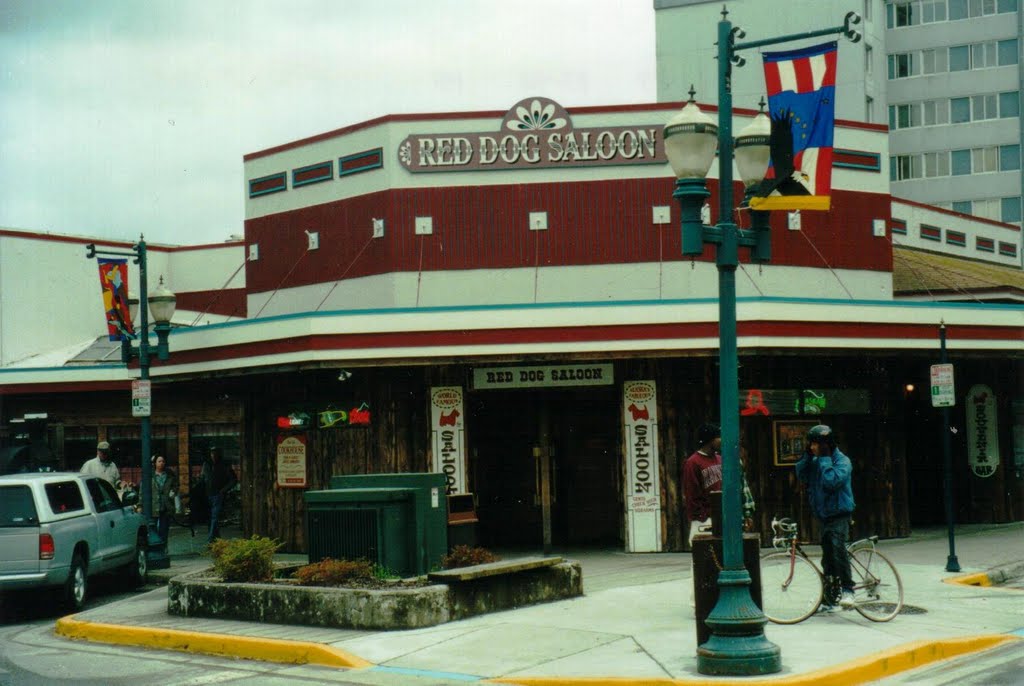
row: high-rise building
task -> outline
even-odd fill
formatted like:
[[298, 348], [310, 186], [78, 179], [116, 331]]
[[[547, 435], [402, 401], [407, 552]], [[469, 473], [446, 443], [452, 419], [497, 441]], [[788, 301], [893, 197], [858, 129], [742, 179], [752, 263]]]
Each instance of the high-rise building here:
[[[728, 4], [729, 19], [748, 33], [744, 40], [757, 40], [840, 25], [849, 10], [862, 16], [860, 43], [841, 41], [835, 110], [838, 118], [888, 124], [891, 191], [894, 196], [955, 211], [1019, 225], [1022, 219], [1021, 94], [1024, 75], [1021, 70], [1022, 18], [1017, 0], [789, 0], [784, 3], [761, 0], [734, 0]], [[717, 68], [715, 62], [715, 26], [724, 7], [719, 0], [655, 0], [658, 101], [683, 100], [692, 82], [699, 102], [715, 102], [717, 95]], [[733, 98], [736, 107], [753, 107], [765, 89], [758, 50], [749, 50], [745, 67], [733, 69]], [[795, 43], [764, 50], [798, 48]], [[829, 38], [810, 38], [807, 45]]]

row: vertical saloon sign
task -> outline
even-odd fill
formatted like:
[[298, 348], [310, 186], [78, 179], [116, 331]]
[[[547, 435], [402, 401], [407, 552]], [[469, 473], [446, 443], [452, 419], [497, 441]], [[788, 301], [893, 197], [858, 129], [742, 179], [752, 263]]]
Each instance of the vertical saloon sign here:
[[434, 471], [442, 473], [446, 476], [446, 494], [465, 493], [467, 486], [465, 476], [465, 443], [463, 389], [459, 387], [431, 387], [431, 425]]
[[661, 137], [663, 122], [623, 127], [574, 128], [570, 117], [562, 106], [547, 98], [534, 97], [521, 100], [506, 113], [498, 131], [409, 135], [398, 147], [399, 163], [410, 172], [432, 172], [537, 168], [550, 167], [655, 164], [667, 162]]
[[968, 451], [968, 461], [973, 474], [979, 477], [988, 477], [994, 474], [999, 464], [1000, 460], [997, 426], [996, 399], [990, 387], [983, 385], [974, 385], [968, 392], [965, 405], [966, 410]]
[[625, 499], [627, 519], [627, 548], [629, 552], [657, 552], [661, 550], [661, 518], [657, 421], [657, 397], [655, 380], [642, 381], [625, 381], [623, 387], [624, 425], [627, 471]]

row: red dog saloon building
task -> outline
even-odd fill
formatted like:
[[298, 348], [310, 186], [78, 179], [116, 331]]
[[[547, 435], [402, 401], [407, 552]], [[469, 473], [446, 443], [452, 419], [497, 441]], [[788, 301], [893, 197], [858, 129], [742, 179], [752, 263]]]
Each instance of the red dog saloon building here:
[[[717, 275], [711, 250], [694, 259], [682, 257], [673, 175], [665, 159], [661, 130], [681, 104], [565, 108], [544, 97], [529, 97], [505, 111], [387, 116], [245, 156], [245, 320], [174, 330], [171, 360], [152, 367], [154, 409], [165, 395], [188, 400], [194, 406], [228, 395], [240, 413], [239, 449], [245, 529], [282, 539], [290, 550], [304, 549], [303, 490], [327, 488], [332, 474], [442, 471], [451, 492], [473, 494], [480, 543], [490, 546], [611, 545], [638, 552], [683, 548], [681, 469], [701, 422], [718, 420]], [[761, 531], [776, 514], [811, 520], [794, 486], [793, 470], [807, 427], [830, 423], [855, 464], [858, 533], [905, 535], [912, 526], [942, 522], [941, 419], [927, 392], [930, 366], [938, 361], [938, 326], [944, 322], [955, 375], [954, 442], [957, 521], [1003, 521], [1022, 517], [1019, 440], [1023, 310], [1019, 304], [903, 302], [893, 300], [893, 204], [882, 162], [888, 157], [886, 129], [873, 124], [837, 123], [830, 211], [772, 214], [772, 262], [760, 266], [743, 261], [737, 275], [741, 437]], [[982, 392], [986, 398], [984, 421], [968, 420], [968, 403]], [[717, 170], [712, 166], [708, 222], [716, 222]], [[916, 221], [900, 216], [902, 232], [917, 232]], [[741, 110], [734, 127], [739, 131], [754, 113]], [[971, 455], [984, 429], [984, 454]], [[750, 226], [742, 210], [732, 220]]]
[[[273, 488], [274, 416], [298, 411], [312, 418], [335, 403], [368, 404], [374, 417], [368, 426], [320, 428], [312, 420], [300, 430], [309, 437], [309, 485], [321, 488], [332, 473], [368, 471], [443, 471], [453, 492], [474, 493], [483, 544], [536, 545], [543, 539], [545, 509], [554, 543], [623, 545], [628, 550], [680, 549], [682, 542], [680, 464], [692, 450], [696, 425], [717, 418], [717, 277], [710, 250], [696, 260], [681, 258], [678, 214], [661, 129], [679, 104], [565, 109], [550, 99], [532, 96], [504, 111], [388, 116], [245, 156], [248, 322], [180, 336], [194, 341], [187, 365], [180, 354], [172, 367], [266, 376], [250, 417], [253, 446], [249, 470], [267, 505], [253, 507], [253, 528], [299, 542], [300, 493]], [[937, 514], [909, 502], [941, 493], [933, 415], [906, 383], [925, 388], [929, 365], [937, 360], [938, 323], [944, 320], [961, 389], [987, 384], [996, 399], [997, 429], [1008, 446], [1022, 345], [1020, 307], [894, 302], [885, 128], [841, 121], [836, 128], [831, 211], [773, 214], [773, 262], [762, 266], [743, 264], [737, 278], [743, 441], [749, 477], [758, 496], [761, 527], [776, 513], [806, 516], [792, 483], [792, 463], [805, 428], [822, 420], [834, 425], [855, 462], [860, 526], [888, 535], [905, 534], [912, 522], [931, 523]], [[1004, 467], [992, 479], [966, 478], [959, 493], [963, 518], [1018, 518], [1019, 498], [1001, 495], [1014, 480]], [[737, 130], [753, 115], [740, 112]], [[928, 468], [928, 479], [907, 479]]]

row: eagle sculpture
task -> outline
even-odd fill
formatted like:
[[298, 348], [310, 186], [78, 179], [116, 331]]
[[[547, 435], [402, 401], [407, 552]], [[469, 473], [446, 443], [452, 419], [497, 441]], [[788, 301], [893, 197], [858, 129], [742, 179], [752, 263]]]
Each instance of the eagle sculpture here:
[[771, 116], [770, 137], [769, 143], [771, 160], [775, 177], [763, 179], [757, 197], [767, 197], [776, 191], [781, 195], [811, 195], [805, 183], [810, 179], [805, 173], [795, 168], [795, 158], [792, 125], [792, 111], [788, 109]]

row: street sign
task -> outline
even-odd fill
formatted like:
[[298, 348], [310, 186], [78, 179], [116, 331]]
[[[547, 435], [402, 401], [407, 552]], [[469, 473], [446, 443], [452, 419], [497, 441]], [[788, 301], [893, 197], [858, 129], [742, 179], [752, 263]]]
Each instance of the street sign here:
[[932, 407], [951, 407], [955, 405], [954, 373], [953, 364], [949, 363], [941, 364], [931, 365], [930, 370], [930, 379]]
[[147, 380], [134, 380], [132, 383], [132, 417], [149, 417], [151, 414], [151, 381]]

